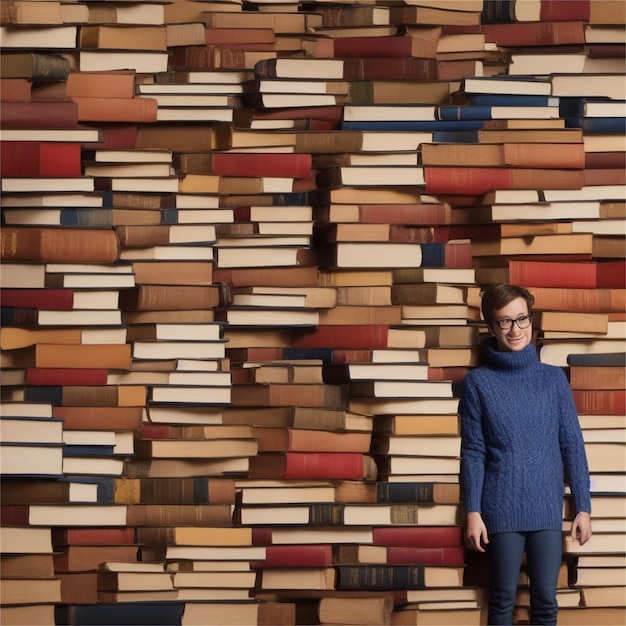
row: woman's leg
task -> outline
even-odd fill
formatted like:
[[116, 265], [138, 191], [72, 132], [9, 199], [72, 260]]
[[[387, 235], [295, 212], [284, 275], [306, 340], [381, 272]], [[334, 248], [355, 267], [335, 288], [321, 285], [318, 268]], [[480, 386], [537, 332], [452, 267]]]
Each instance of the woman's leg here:
[[558, 604], [556, 598], [556, 593], [559, 571], [562, 560], [562, 532], [558, 530], [546, 530], [528, 533], [526, 543], [527, 571], [530, 581], [530, 590], [531, 608], [530, 612], [531, 624], [536, 625], [557, 625]]
[[489, 556], [491, 580], [488, 623], [490, 626], [511, 625], [525, 543], [525, 533], [496, 533], [489, 535], [489, 542], [487, 550]]

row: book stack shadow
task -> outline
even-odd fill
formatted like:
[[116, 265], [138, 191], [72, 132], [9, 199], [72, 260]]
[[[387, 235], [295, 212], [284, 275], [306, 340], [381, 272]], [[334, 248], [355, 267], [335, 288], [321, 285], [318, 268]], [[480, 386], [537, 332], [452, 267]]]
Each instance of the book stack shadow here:
[[[3, 624], [301, 625], [485, 624], [489, 573], [485, 557], [464, 549], [458, 405], [466, 372], [480, 364], [480, 345], [487, 332], [480, 315], [481, 290], [500, 281], [523, 285], [535, 294], [534, 333], [541, 361], [565, 369], [575, 396], [591, 471], [594, 537], [582, 547], [567, 538], [574, 508], [565, 483], [564, 554], [558, 585], [560, 624], [625, 623], [626, 377], [625, 10], [610, 0], [557, 1], [452, 0], [360, 3], [196, 1], [84, 2], [4, 0], [0, 6], [1, 254], [1, 620]], [[522, 567], [514, 623], [529, 624], [528, 578]]]

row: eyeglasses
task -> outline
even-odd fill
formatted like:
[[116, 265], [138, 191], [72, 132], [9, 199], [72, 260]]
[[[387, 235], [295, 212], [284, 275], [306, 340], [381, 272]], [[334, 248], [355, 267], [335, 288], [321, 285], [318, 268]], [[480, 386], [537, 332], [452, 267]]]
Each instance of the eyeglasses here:
[[498, 325], [501, 330], [510, 330], [514, 324], [517, 324], [518, 328], [523, 329], [529, 327], [532, 322], [532, 319], [530, 315], [522, 315], [515, 319], [505, 318], [493, 321], [493, 323]]

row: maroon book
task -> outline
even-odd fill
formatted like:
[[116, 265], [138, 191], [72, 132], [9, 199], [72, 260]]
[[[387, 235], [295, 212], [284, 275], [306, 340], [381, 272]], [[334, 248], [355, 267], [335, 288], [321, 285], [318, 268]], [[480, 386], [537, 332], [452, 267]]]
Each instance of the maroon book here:
[[78, 108], [76, 103], [69, 102], [4, 102], [0, 110], [0, 127], [7, 129], [68, 129], [78, 127]]
[[457, 547], [462, 546], [462, 528], [459, 526], [416, 526], [384, 527], [374, 527], [373, 532], [374, 545], [378, 545], [408, 547], [423, 547], [427, 548], [440, 547]]
[[81, 177], [81, 145], [77, 143], [49, 143], [33, 141], [1, 141], [0, 146], [2, 157], [0, 164], [0, 175], [7, 178], [28, 177]]
[[0, 294], [3, 307], [30, 308], [48, 310], [72, 310], [74, 293], [72, 289], [1, 289]]

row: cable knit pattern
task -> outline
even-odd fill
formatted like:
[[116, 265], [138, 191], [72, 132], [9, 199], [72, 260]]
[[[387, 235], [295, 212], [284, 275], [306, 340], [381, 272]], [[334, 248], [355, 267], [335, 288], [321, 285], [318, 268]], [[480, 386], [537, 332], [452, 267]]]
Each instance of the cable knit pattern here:
[[497, 351], [495, 339], [490, 338], [484, 343], [485, 365], [471, 370], [465, 378], [460, 408], [462, 431], [462, 481], [467, 512], [480, 511], [489, 532], [518, 532], [563, 528], [564, 467], [578, 511], [591, 511], [588, 466], [577, 413], [567, 378], [560, 368], [540, 363], [533, 343], [516, 352]]

